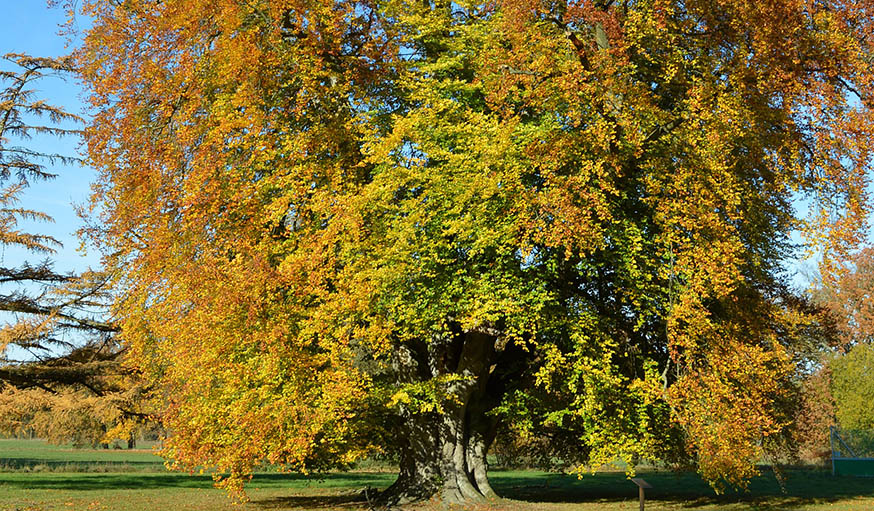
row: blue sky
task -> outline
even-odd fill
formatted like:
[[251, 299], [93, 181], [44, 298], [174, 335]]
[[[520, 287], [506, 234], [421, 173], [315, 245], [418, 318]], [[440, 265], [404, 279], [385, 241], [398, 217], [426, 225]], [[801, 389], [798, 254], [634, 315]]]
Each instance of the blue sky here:
[[[92, 249], [86, 256], [76, 250], [80, 244], [74, 233], [82, 225], [71, 204], [76, 203], [82, 204], [87, 200], [94, 175], [92, 170], [79, 166], [55, 166], [47, 170], [59, 175], [56, 179], [46, 182], [34, 182], [22, 197], [21, 206], [45, 212], [56, 220], [52, 224], [23, 224], [28, 230], [51, 235], [62, 241], [64, 246], [52, 256], [57, 271], [79, 271], [98, 264], [100, 256]], [[0, 54], [13, 53], [24, 53], [36, 56], [59, 56], [69, 52], [66, 46], [66, 37], [59, 35], [61, 25], [65, 20], [66, 14], [59, 8], [49, 8], [44, 0], [0, 0], [4, 17], [3, 28], [0, 32]], [[81, 114], [83, 109], [80, 86], [73, 80], [64, 81], [52, 78], [36, 83], [39, 95], [48, 102], [62, 106], [69, 111]], [[24, 143], [33, 149], [75, 156], [79, 149], [77, 139], [36, 138]], [[6, 247], [2, 250], [0, 266], [18, 266], [25, 261], [37, 262], [46, 257], [12, 247]]]

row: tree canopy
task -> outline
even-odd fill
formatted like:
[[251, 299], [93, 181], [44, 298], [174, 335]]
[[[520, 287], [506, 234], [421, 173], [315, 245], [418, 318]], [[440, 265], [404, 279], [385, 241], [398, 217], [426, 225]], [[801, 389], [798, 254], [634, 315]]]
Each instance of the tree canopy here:
[[[871, 8], [867, 3], [779, 0], [767, 6], [744, 1], [404, 1], [84, 0], [81, 8], [95, 20], [78, 57], [96, 115], [87, 130], [88, 161], [100, 172], [93, 203], [98, 219], [91, 233], [120, 275], [122, 334], [135, 362], [164, 393], [169, 455], [179, 467], [212, 466], [231, 475], [223, 483], [233, 491], [262, 459], [299, 471], [340, 467], [379, 449], [399, 456], [401, 476], [386, 496], [396, 502], [441, 493], [449, 502], [490, 495], [485, 454], [500, 431], [548, 439], [547, 448], [585, 469], [623, 458], [632, 467], [640, 458], [692, 464], [712, 483], [741, 483], [755, 473], [755, 462], [777, 445], [793, 414], [792, 380], [810, 313], [786, 285], [783, 265], [793, 252], [790, 236], [800, 229], [823, 251], [826, 271], [860, 241], [865, 221], [872, 135]], [[811, 214], [801, 219], [792, 206], [797, 197], [809, 199]]]

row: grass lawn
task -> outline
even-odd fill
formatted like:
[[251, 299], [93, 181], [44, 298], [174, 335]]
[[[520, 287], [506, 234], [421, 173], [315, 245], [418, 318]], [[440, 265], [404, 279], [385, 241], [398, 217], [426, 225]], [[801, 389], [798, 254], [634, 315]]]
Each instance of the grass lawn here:
[[[330, 510], [364, 511], [369, 507], [360, 497], [364, 487], [382, 488], [393, 482], [394, 474], [375, 472], [355, 472], [331, 474], [321, 480], [310, 480], [294, 474], [259, 473], [247, 488], [251, 501], [243, 506], [233, 504], [221, 490], [214, 489], [210, 476], [161, 472], [161, 460], [148, 451], [104, 450], [75, 450], [49, 446], [37, 441], [0, 440], [0, 467], [20, 467], [0, 473], [0, 511], [90, 510], [130, 511], [241, 510]], [[751, 483], [749, 492], [732, 492], [718, 497], [693, 474], [677, 474], [669, 472], [648, 472], [640, 475], [655, 487], [647, 492], [647, 509], [684, 511], [747, 510], [775, 511], [810, 510], [860, 511], [874, 509], [874, 479], [856, 478], [835, 478], [826, 472], [807, 470], [789, 471], [784, 494], [772, 474], [766, 474]], [[531, 471], [493, 471], [491, 475], [494, 488], [504, 499], [477, 508], [511, 511], [602, 511], [637, 510], [637, 488], [620, 473], [601, 473], [581, 478]], [[67, 467], [98, 467], [105, 462], [112, 468], [104, 473], [62, 471]], [[137, 471], [112, 471], [125, 466], [133, 466]], [[420, 510], [438, 508], [430, 503], [416, 507]]]
[[79, 472], [132, 471], [163, 471], [163, 459], [153, 453], [152, 445], [145, 445], [138, 449], [80, 449], [69, 446], [58, 446], [49, 444], [41, 440], [0, 439], [0, 472], [23, 470], [44, 472], [49, 471]]

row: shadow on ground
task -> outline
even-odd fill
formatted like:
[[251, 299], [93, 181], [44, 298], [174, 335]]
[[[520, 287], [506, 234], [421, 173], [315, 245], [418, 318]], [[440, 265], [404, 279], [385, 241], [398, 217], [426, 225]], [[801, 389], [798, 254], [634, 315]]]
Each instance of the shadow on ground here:
[[[782, 488], [772, 472], [752, 481], [747, 491], [729, 490], [719, 496], [695, 474], [666, 472], [651, 472], [639, 474], [654, 487], [647, 491], [647, 502], [670, 504], [672, 508], [694, 509], [709, 506], [715, 507], [736, 504], [745, 504], [758, 511], [790, 511], [809, 504], [826, 504], [859, 497], [874, 497], [874, 486], [871, 479], [835, 477], [826, 472], [811, 470], [793, 470], [785, 473], [785, 483]], [[637, 487], [621, 473], [601, 473], [594, 475], [584, 475], [581, 480], [574, 476], [528, 472], [497, 472], [493, 473], [491, 479], [496, 492], [504, 499], [535, 503], [605, 503], [634, 501], [637, 497]], [[358, 509], [367, 506], [367, 500], [361, 490], [368, 485], [368, 477], [346, 479], [345, 495], [292, 495], [285, 497], [251, 501], [259, 509], [304, 509], [343, 508]], [[372, 480], [372, 486], [384, 486], [392, 480]], [[346, 476], [354, 474], [337, 474]]]
[[[859, 497], [874, 497], [874, 485], [870, 478], [836, 477], [825, 471], [796, 469], [783, 472], [784, 482], [782, 487], [774, 473], [766, 469], [762, 476], [753, 480], [746, 491], [729, 489], [719, 495], [695, 474], [664, 471], [638, 474], [654, 487], [645, 491], [647, 501], [671, 503], [678, 507], [695, 508], [711, 505], [724, 505], [736, 503], [747, 503], [759, 511], [782, 511], [794, 510], [803, 505], [829, 503]], [[533, 502], [573, 503], [578, 502], [608, 502], [636, 500], [638, 488], [621, 473], [602, 473], [577, 477], [558, 474], [545, 474], [539, 477], [519, 477], [508, 474], [503, 477], [499, 476], [493, 478], [493, 486], [501, 496], [508, 499]]]
[[[790, 470], [785, 473], [785, 483], [782, 489], [774, 474], [769, 472], [751, 482], [748, 491], [729, 491], [719, 496], [695, 474], [654, 471], [639, 474], [654, 487], [647, 491], [647, 500], [656, 503], [670, 504], [673, 509], [717, 508], [739, 503], [761, 511], [789, 511], [808, 504], [826, 504], [857, 498], [874, 498], [874, 481], [869, 478], [833, 477], [827, 471], [809, 470]], [[254, 509], [360, 509], [368, 507], [365, 488], [385, 488], [394, 481], [394, 474], [381, 472], [353, 472], [328, 474], [321, 478], [308, 478], [298, 474], [267, 472], [257, 474], [248, 486], [252, 489], [270, 490], [270, 499], [259, 499], [257, 490], [251, 493]], [[491, 480], [497, 494], [509, 501], [563, 503], [610, 503], [635, 501], [638, 489], [621, 473], [601, 473], [582, 477], [529, 471], [492, 471]], [[0, 485], [7, 489], [84, 491], [103, 490], [134, 490], [205, 489], [214, 487], [211, 475], [191, 475], [183, 473], [113, 473], [9, 472], [0, 474]]]
[[354, 492], [356, 493], [345, 495], [317, 496], [291, 496], [251, 501], [260, 509], [334, 509], [346, 507], [353, 509], [364, 507], [370, 508], [367, 498], [363, 492]]
[[[82, 473], [71, 474], [57, 473], [40, 473], [36, 478], [27, 473], [0, 473], [0, 485], [10, 489], [90, 491], [99, 490], [162, 489], [187, 488], [213, 488], [214, 481], [210, 475], [194, 475], [166, 472], [168, 473], [108, 473], [104, 474]], [[308, 478], [299, 474], [285, 473], [258, 473], [250, 483], [248, 487], [271, 488], [288, 488], [290, 493], [315, 487], [320, 490], [347, 491], [351, 488], [360, 490], [366, 487], [385, 487], [393, 481], [394, 476], [390, 474], [370, 473], [346, 473], [330, 474], [322, 479]]]

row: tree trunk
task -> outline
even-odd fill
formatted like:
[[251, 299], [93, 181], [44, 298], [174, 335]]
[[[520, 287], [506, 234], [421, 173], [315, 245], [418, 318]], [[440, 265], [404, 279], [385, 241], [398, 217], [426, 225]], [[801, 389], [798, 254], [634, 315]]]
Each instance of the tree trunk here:
[[402, 425], [399, 474], [395, 483], [383, 492], [383, 501], [392, 504], [404, 504], [436, 497], [447, 503], [460, 503], [481, 500], [496, 496], [487, 477], [488, 466], [486, 455], [492, 439], [489, 435], [494, 420], [483, 416], [475, 418], [463, 413], [464, 405], [460, 405], [443, 415], [433, 414], [419, 414], [408, 417]]
[[[454, 357], [432, 352], [428, 358], [432, 373], [443, 374], [447, 363], [454, 374], [460, 374], [464, 378], [450, 384], [442, 413], [408, 413], [403, 416], [397, 431], [400, 454], [400, 469], [397, 481], [382, 493], [382, 501], [395, 505], [437, 497], [445, 503], [460, 503], [483, 500], [495, 496], [487, 477], [488, 466], [486, 456], [494, 436], [496, 419], [487, 415], [492, 401], [485, 391], [489, 373], [489, 362], [495, 338], [477, 334], [467, 334]], [[414, 356], [403, 354], [406, 363], [413, 362]]]

